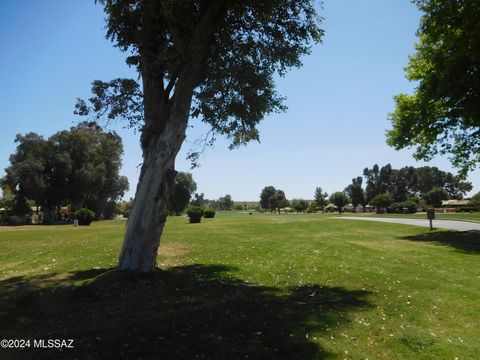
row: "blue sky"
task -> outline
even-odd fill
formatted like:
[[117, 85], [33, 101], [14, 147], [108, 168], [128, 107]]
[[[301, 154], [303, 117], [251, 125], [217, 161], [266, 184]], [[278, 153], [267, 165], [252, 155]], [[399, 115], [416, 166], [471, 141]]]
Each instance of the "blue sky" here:
[[[403, 70], [413, 49], [420, 14], [409, 0], [331, 0], [325, 2], [323, 11], [325, 35], [323, 44], [314, 47], [311, 55], [305, 58], [303, 67], [278, 80], [278, 91], [287, 98], [288, 112], [269, 116], [260, 125], [261, 143], [252, 143], [243, 148], [229, 151], [227, 142], [219, 138], [214, 148], [207, 150], [200, 159], [201, 167], [191, 171], [200, 191], [208, 198], [217, 198], [228, 193], [236, 200], [257, 200], [263, 186], [271, 185], [284, 190], [288, 198], [312, 198], [316, 185], [330, 193], [342, 189], [367, 166], [390, 164], [395, 168], [409, 165], [420, 166], [426, 163], [413, 161], [409, 150], [397, 152], [385, 144], [385, 131], [389, 126], [387, 115], [393, 108], [393, 95], [402, 92], [410, 92], [414, 85], [405, 80]], [[125, 64], [123, 54], [104, 38], [104, 18], [101, 7], [92, 1], [34, 0], [1, 0], [0, 5], [0, 43], [2, 48], [0, 60], [1, 93], [0, 100], [0, 177], [8, 163], [9, 156], [15, 149], [14, 138], [17, 133], [36, 132], [47, 137], [56, 132], [74, 125], [81, 120], [73, 115], [75, 99], [89, 97], [91, 81], [95, 79], [108, 80], [118, 77], [137, 77]], [[124, 141], [125, 152], [122, 173], [129, 178], [132, 187], [126, 197], [133, 196], [142, 160], [138, 136], [118, 125], [117, 129]], [[190, 172], [185, 156], [191, 143], [208, 129], [200, 124], [193, 123], [176, 163], [177, 170]], [[449, 171], [453, 171], [446, 158], [438, 158], [427, 164]], [[478, 170], [469, 175], [475, 191], [479, 191], [480, 174]]]

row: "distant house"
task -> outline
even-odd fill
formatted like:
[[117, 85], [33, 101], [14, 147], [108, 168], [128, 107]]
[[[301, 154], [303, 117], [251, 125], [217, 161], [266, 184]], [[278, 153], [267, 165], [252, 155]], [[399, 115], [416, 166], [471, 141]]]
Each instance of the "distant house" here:
[[442, 203], [442, 207], [459, 207], [468, 206], [470, 201], [469, 199], [466, 199], [462, 200], [443, 200]]
[[[353, 211], [354, 208], [352, 203], [345, 205], [343, 208], [344, 211]], [[366, 205], [365, 208], [365, 212], [371, 212], [373, 211], [375, 207], [371, 205]], [[357, 205], [355, 212], [364, 212], [364, 207], [361, 205]]]

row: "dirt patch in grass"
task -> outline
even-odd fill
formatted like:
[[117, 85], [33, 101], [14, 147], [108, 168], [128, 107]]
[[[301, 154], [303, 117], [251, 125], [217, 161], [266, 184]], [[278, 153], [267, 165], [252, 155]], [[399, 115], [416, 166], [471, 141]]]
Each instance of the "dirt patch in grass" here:
[[159, 248], [158, 253], [160, 256], [169, 257], [167, 258], [174, 257], [179, 257], [184, 255], [189, 251], [189, 247], [185, 245], [179, 244], [161, 244]]

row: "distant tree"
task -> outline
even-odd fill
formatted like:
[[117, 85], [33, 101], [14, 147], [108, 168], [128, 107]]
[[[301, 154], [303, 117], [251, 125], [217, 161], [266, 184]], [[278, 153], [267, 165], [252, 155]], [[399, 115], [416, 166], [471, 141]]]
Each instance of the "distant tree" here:
[[232, 200], [231, 195], [228, 194], [223, 197], [220, 197], [218, 200], [218, 206], [219, 210], [228, 211], [233, 207], [234, 203]]
[[120, 204], [120, 212], [126, 219], [127, 217], [128, 219], [131, 208], [132, 208], [134, 199], [132, 198], [131, 198], [127, 201], [121, 201]]
[[459, 177], [447, 172], [442, 171], [435, 167], [424, 166], [414, 170], [414, 179], [412, 182], [412, 191], [414, 195], [423, 196], [434, 187], [440, 187], [445, 189], [451, 198], [457, 199], [461, 199], [466, 193], [472, 189], [472, 183], [461, 180]]
[[270, 205], [270, 199], [276, 192], [276, 191], [275, 187], [271, 186], [266, 186], [262, 191], [260, 195], [260, 205], [263, 209], [272, 211], [275, 208]]
[[450, 197], [456, 199], [461, 199], [466, 193], [472, 189], [472, 184], [448, 172], [442, 171], [435, 167], [426, 166], [417, 168], [411, 167], [405, 167], [398, 169], [394, 169], [388, 164], [380, 168], [375, 164], [372, 169], [364, 168], [364, 174], [366, 181], [366, 198], [367, 202], [371, 201], [375, 196], [381, 193], [388, 194], [397, 202], [403, 202], [410, 196], [414, 196], [423, 197], [424, 194], [434, 187], [442, 187], [446, 189]]
[[356, 207], [359, 205], [366, 206], [365, 192], [364, 191], [362, 187], [362, 181], [363, 181], [362, 177], [359, 177], [352, 179], [352, 184], [349, 185], [345, 190], [345, 191], [349, 196], [352, 202], [353, 207], [353, 211], [356, 212]]
[[[470, 202], [469, 200], [469, 205], [476, 208], [478, 210], [480, 210], [480, 192], [477, 193], [471, 197]], [[1, 204], [0, 206], [1, 208]]]
[[184, 172], [177, 172], [174, 183], [169, 190], [169, 210], [175, 212], [176, 215], [180, 215], [185, 208], [188, 204], [194, 192], [197, 188], [197, 184], [193, 179], [192, 174]]
[[325, 191], [324, 193], [321, 187], [316, 187], [314, 195], [314, 200], [316, 204], [318, 207], [319, 208], [323, 210], [327, 203], [328, 194]]
[[307, 213], [315, 213], [320, 210], [319, 209], [315, 201], [311, 202], [308, 206], [306, 210]]
[[442, 206], [442, 201], [444, 200], [448, 200], [449, 198], [448, 192], [443, 188], [439, 187], [434, 187], [424, 195], [424, 199], [427, 204], [435, 207], [439, 207]]
[[128, 187], [128, 181], [126, 177], [119, 175], [123, 150], [121, 139], [118, 135], [104, 132], [100, 127], [91, 123], [82, 123], [68, 130], [61, 131], [53, 135], [47, 140], [33, 132], [23, 136], [18, 134], [16, 138], [17, 147], [16, 152], [10, 156], [10, 166], [5, 169], [6, 175], [0, 182], [12, 189], [15, 197], [34, 200], [35, 204], [41, 206], [44, 216], [44, 223], [53, 223], [59, 206], [71, 203], [76, 208], [87, 206], [96, 212], [98, 216], [102, 216], [107, 204], [123, 196]]
[[366, 201], [369, 202], [377, 195], [379, 194], [388, 192], [389, 187], [391, 183], [392, 172], [393, 170], [390, 164], [385, 165], [381, 169], [376, 163], [371, 169], [365, 168], [362, 175], [366, 178], [366, 187], [365, 191]]
[[348, 204], [350, 201], [349, 197], [343, 192], [334, 192], [334, 193], [330, 195], [329, 202], [333, 204], [337, 207], [339, 214], [341, 214], [344, 206]]
[[77, 208], [87, 207], [95, 212], [97, 218], [103, 218], [106, 206], [110, 202], [116, 202], [129, 189], [128, 178], [119, 174], [122, 165], [123, 145], [120, 136], [111, 132], [104, 132], [102, 128], [93, 122], [83, 122], [77, 126], [57, 133], [51, 136], [49, 140], [53, 145], [55, 152], [59, 154], [68, 154], [69, 162], [71, 166], [70, 171], [67, 175], [67, 196], [70, 202]]
[[194, 194], [194, 198], [191, 202], [191, 205], [199, 207], [204, 207], [207, 202], [206, 198], [205, 200], [204, 197], [204, 193], [199, 194], [197, 193]]
[[394, 203], [394, 200], [387, 194], [378, 194], [371, 200], [371, 204], [376, 207], [377, 214], [385, 211], [390, 205]]
[[275, 208], [280, 214], [280, 209], [287, 207], [289, 203], [288, 202], [285, 195], [284, 191], [280, 190], [276, 190], [276, 192], [269, 198], [270, 209], [274, 210]]
[[395, 202], [402, 202], [406, 200], [409, 195], [413, 194], [411, 191], [411, 187], [415, 179], [414, 175], [415, 167], [404, 167], [400, 169], [392, 169], [389, 186], [387, 188], [387, 193], [393, 198]]
[[291, 207], [298, 213], [303, 213], [308, 207], [308, 203], [306, 200], [300, 199], [294, 199], [292, 200], [291, 201]]
[[453, 165], [459, 168], [462, 175], [475, 168], [480, 160], [480, 144], [479, 140], [480, 124], [480, 50], [479, 31], [480, 6], [478, 0], [447, 1], [437, 0], [415, 0], [416, 5], [423, 13], [417, 33], [419, 40], [415, 47], [416, 52], [410, 58], [406, 71], [407, 79], [417, 84], [413, 95], [401, 94], [395, 97], [395, 111], [389, 115], [393, 128], [387, 132], [387, 142], [397, 150], [416, 146], [414, 158], [428, 161], [437, 154], [449, 155]]

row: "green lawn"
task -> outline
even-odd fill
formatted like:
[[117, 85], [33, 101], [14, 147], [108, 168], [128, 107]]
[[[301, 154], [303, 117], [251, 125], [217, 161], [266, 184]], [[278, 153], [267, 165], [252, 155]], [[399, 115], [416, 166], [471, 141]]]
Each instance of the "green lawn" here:
[[478, 359], [480, 352], [478, 325], [480, 321], [480, 235], [441, 231], [429, 234], [425, 228], [375, 222], [345, 222], [317, 214], [289, 215], [218, 213], [216, 219], [203, 219], [201, 224], [188, 224], [184, 217], [169, 217], [162, 242], [158, 261], [162, 271], [150, 276], [120, 275], [110, 270], [115, 266], [126, 222], [116, 221], [94, 223], [89, 227], [60, 226], [0, 228], [0, 339], [33, 339], [72, 338], [76, 347], [72, 350], [26, 349], [22, 351], [0, 350], [0, 358], [17, 359], [59, 358], [208, 359]]
[[[435, 215], [436, 219], [440, 219], [461, 221], [480, 222], [480, 213], [436, 213]], [[365, 213], [344, 213], [343, 216], [362, 216], [385, 217], [410, 218], [418, 219], [419, 218], [426, 218], [426, 213], [406, 214], [387, 214]], [[338, 214], [329, 213], [330, 216], [338, 216]]]

